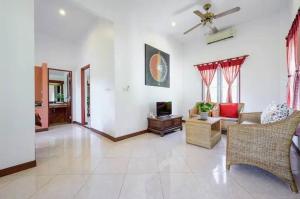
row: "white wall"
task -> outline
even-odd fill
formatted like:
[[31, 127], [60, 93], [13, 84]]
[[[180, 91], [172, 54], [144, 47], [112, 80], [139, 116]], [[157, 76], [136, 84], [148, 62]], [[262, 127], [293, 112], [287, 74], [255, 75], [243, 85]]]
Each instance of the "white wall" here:
[[192, 66], [196, 64], [208, 62], [216, 60], [234, 57], [248, 54], [249, 56], [242, 67], [241, 72], [241, 101], [246, 103], [245, 111], [262, 111], [266, 105], [273, 101], [277, 102], [281, 101], [280, 94], [280, 70], [285, 67], [285, 53], [279, 53], [285, 48], [283, 40], [280, 36], [279, 31], [279, 16], [275, 15], [267, 18], [263, 18], [236, 26], [237, 34], [235, 38], [223, 41], [206, 46], [204, 38], [197, 38], [186, 43], [184, 47], [184, 105], [185, 115], [195, 102], [201, 100], [201, 81], [199, 72]]
[[80, 60], [80, 67], [77, 68], [75, 73], [76, 91], [76, 111], [75, 120], [81, 122], [81, 107], [80, 100], [81, 102], [80, 87], [80, 68], [86, 65], [90, 64], [91, 100], [91, 127], [100, 131], [102, 131], [114, 136], [115, 130], [115, 97], [114, 60], [114, 38], [113, 25], [110, 21], [103, 19], [99, 19], [98, 23], [88, 31], [86, 37], [81, 43]]
[[299, 8], [300, 8], [300, 1], [298, 0], [290, 0], [289, 2], [288, 0], [289, 7], [288, 5], [289, 9], [289, 14], [290, 18], [289, 18], [291, 22], [293, 19], [294, 19], [297, 13]]
[[1, 26], [0, 37], [0, 57], [1, 63], [0, 84], [0, 169], [2, 169], [35, 160], [35, 148], [34, 141], [35, 137], [34, 126], [34, 17], [33, 0], [17, 1], [19, 0], [2, 0], [0, 8], [0, 22]]
[[73, 71], [73, 120], [81, 123], [81, 88], [80, 69], [87, 64], [91, 64], [91, 127], [101, 131], [103, 131], [114, 136], [115, 109], [114, 76], [114, 43], [113, 24], [109, 21], [100, 17], [97, 22], [96, 19], [93, 25], [89, 20], [90, 28], [86, 30], [86, 34], [75, 42], [60, 38], [59, 32], [55, 35], [40, 31], [36, 31], [35, 42], [36, 40], [35, 56], [36, 54], [35, 64], [48, 63], [48, 67], [69, 70]]
[[[181, 114], [182, 112], [182, 46], [177, 42], [166, 36], [162, 36], [149, 31], [134, 22], [132, 24], [117, 22], [113, 24], [102, 19], [94, 28], [90, 30], [85, 41], [82, 42], [81, 59], [81, 67], [90, 63], [91, 67], [91, 127], [117, 137], [146, 129], [147, 127], [147, 117], [150, 111], [154, 112], [155, 101], [173, 101], [173, 114]], [[171, 70], [171, 88], [162, 88], [145, 86], [144, 45], [146, 43], [152, 45], [170, 54]], [[76, 72], [76, 101], [80, 103], [80, 67]], [[79, 103], [77, 103], [75, 121], [81, 121], [81, 108]], [[130, 85], [129, 92], [123, 89]]]
[[[183, 53], [181, 44], [169, 37], [154, 32], [133, 21], [125, 23], [118, 23], [115, 25], [116, 37], [115, 49], [116, 49], [115, 55], [116, 63], [115, 68], [116, 90], [116, 136], [120, 136], [147, 129], [147, 117], [150, 111], [155, 113], [155, 103], [158, 101], [173, 101], [173, 114], [182, 114], [182, 74], [183, 70], [182, 59], [182, 53]], [[153, 46], [169, 54], [170, 56], [170, 88], [155, 87], [149, 86], [145, 86], [145, 43]], [[128, 85], [131, 88], [127, 91], [125, 89]]]
[[[146, 27], [147, 23], [132, 13], [123, 13], [122, 9], [117, 12], [106, 8], [106, 2], [109, 8], [116, 1], [89, 1], [85, 2], [74, 0], [98, 16], [103, 16], [107, 17], [113, 21], [114, 37], [114, 68], [112, 76], [115, 82], [112, 88], [110, 85], [106, 92], [102, 93], [98, 89], [99, 97], [104, 93], [114, 92], [114, 102], [115, 106], [114, 115], [110, 115], [112, 110], [101, 114], [109, 114], [108, 116], [116, 120], [112, 123], [115, 128], [112, 135], [116, 137], [147, 129], [147, 117], [150, 111], [154, 112], [155, 101], [173, 101], [173, 114], [182, 114], [182, 104], [183, 100], [182, 91], [182, 70], [183, 64], [182, 56], [183, 52], [182, 45], [168, 36], [159, 33], [160, 29], [151, 30]], [[144, 44], [147, 43], [170, 54], [171, 72], [171, 88], [150, 87], [145, 85], [145, 81]], [[125, 2], [117, 2], [117, 5], [123, 8], [128, 8], [129, 4]], [[93, 67], [91, 64], [91, 90], [93, 85]], [[123, 89], [130, 85], [130, 88], [128, 92]], [[100, 109], [97, 111], [107, 111], [110, 107], [105, 109]], [[97, 73], [101, 73], [100, 67]], [[99, 117], [97, 122], [102, 121]], [[93, 111], [93, 104], [90, 109]], [[92, 113], [91, 118], [93, 119], [94, 115]], [[98, 100], [97, 103], [103, 102]], [[90, 99], [93, 100], [93, 95]], [[92, 120], [92, 127], [94, 123]], [[113, 108], [112, 104], [109, 105]]]
[[47, 63], [48, 67], [68, 70], [72, 70], [77, 67], [78, 67], [79, 63], [80, 47], [80, 43], [73, 42], [63, 39], [58, 38], [57, 36], [53, 36], [46, 33], [40, 32], [36, 32], [35, 39], [35, 63], [39, 65], [42, 63]]
[[[35, 65], [40, 65], [43, 63], [47, 63], [49, 68], [63, 69], [73, 71], [80, 66], [80, 55], [81, 45], [79, 41], [77, 43], [63, 39], [60, 39], [59, 37], [47, 34], [47, 33], [35, 31]], [[76, 104], [77, 106], [76, 98], [77, 92], [81, 93], [75, 89], [75, 80], [74, 76], [77, 75], [73, 73], [72, 91], [73, 99], [72, 101], [73, 105], [72, 109], [72, 113], [73, 121], [76, 116]], [[80, 101], [77, 102], [80, 104]], [[67, 86], [66, 84], [63, 86]]]

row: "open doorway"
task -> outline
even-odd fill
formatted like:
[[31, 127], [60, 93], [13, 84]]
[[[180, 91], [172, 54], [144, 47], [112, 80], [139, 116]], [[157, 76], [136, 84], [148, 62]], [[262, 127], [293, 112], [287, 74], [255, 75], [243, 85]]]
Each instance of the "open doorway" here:
[[71, 123], [72, 123], [72, 71], [57, 69], [49, 68], [48, 71], [48, 89], [49, 95], [48, 93], [49, 109], [49, 126], [52, 125]]
[[90, 65], [87, 65], [81, 68], [81, 121], [82, 125], [83, 125], [89, 128], [91, 127], [91, 117], [90, 94]]

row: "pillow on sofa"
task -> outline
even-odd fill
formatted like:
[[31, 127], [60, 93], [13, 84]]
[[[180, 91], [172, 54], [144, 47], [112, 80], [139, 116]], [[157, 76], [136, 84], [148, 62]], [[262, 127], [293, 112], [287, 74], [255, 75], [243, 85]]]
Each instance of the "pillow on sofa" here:
[[289, 108], [286, 103], [280, 104], [279, 104], [272, 103], [268, 105], [261, 115], [261, 122], [262, 124], [266, 124], [275, 122], [286, 119], [293, 111], [290, 109]]
[[223, 117], [233, 118], [237, 118], [239, 117], [238, 112], [238, 103], [222, 103], [219, 105], [220, 109], [220, 116]]

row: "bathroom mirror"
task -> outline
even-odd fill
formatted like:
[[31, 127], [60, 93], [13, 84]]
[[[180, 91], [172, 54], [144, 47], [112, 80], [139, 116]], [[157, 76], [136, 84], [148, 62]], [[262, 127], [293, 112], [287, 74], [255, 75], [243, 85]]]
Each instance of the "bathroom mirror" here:
[[49, 103], [53, 104], [56, 103], [67, 103], [69, 98], [68, 77], [69, 73], [64, 71], [54, 70], [49, 69]]

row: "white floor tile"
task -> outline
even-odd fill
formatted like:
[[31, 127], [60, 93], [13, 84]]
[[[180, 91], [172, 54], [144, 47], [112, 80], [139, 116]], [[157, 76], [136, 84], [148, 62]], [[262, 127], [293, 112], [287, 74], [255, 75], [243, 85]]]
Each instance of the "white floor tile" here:
[[162, 192], [162, 186], [161, 188], [160, 178], [158, 174], [127, 174], [121, 191], [120, 199], [163, 199]]
[[176, 157], [170, 156], [171, 157], [165, 156], [158, 158], [158, 165], [160, 173], [190, 173], [191, 171], [191, 170], [188, 166], [184, 158], [180, 157]]
[[94, 171], [95, 174], [113, 174], [111, 173], [125, 174], [127, 171], [129, 159], [125, 158], [104, 158], [100, 160], [98, 165]]
[[[230, 176], [242, 187], [250, 193], [254, 195], [258, 198], [267, 195], [274, 198], [293, 198], [295, 194], [290, 191], [289, 185], [275, 176], [261, 169], [255, 167], [243, 165], [232, 165], [230, 171], [228, 171], [228, 176]], [[296, 195], [300, 198], [299, 194]]]
[[253, 198], [250, 193], [249, 193], [241, 186], [230, 176], [225, 172], [217, 172], [211, 171], [213, 172], [206, 172], [196, 173], [195, 175], [201, 187], [205, 192], [208, 196], [208, 198], [214, 198], [233, 199], [253, 199]]
[[76, 194], [80, 191], [81, 188], [85, 183], [88, 177], [89, 176], [83, 175], [57, 175], [45, 186], [36, 193], [33, 197], [35, 199], [69, 199], [74, 198]]
[[118, 199], [120, 193], [124, 178], [124, 175], [114, 174], [104, 174], [102, 175], [94, 175], [90, 176], [86, 183], [82, 188], [75, 198], [78, 199], [97, 199], [101, 198], [106, 199]]
[[128, 169], [128, 173], [132, 174], [133, 173], [154, 173], [158, 172], [158, 166], [157, 159], [155, 158], [131, 158], [129, 162]]
[[[53, 127], [47, 132], [36, 134], [36, 141], [37, 167], [8, 176], [0, 178], [0, 199], [37, 198], [65, 199], [72, 198], [141, 199], [157, 198], [162, 199], [175, 199], [179, 198], [188, 199], [216, 199], [220, 198], [229, 199], [292, 199], [300, 198], [300, 194], [295, 194], [291, 192], [287, 184], [269, 173], [255, 167], [234, 164], [228, 172], [225, 167], [226, 151], [226, 136], [222, 135], [221, 141], [211, 150], [185, 143], [185, 131], [174, 132], [163, 137], [149, 133], [119, 142], [113, 142], [78, 125], [63, 125]], [[300, 171], [299, 166], [300, 158], [296, 153], [291, 154], [293, 170], [300, 190]]]
[[25, 199], [30, 197], [44, 186], [51, 180], [52, 176], [34, 176], [28, 175], [30, 176], [25, 175], [25, 176], [20, 177], [7, 185], [0, 188], [0, 198], [3, 199]]
[[161, 177], [164, 199], [193, 199], [206, 198], [205, 192], [203, 190], [200, 186], [195, 177], [191, 174], [162, 174]]

